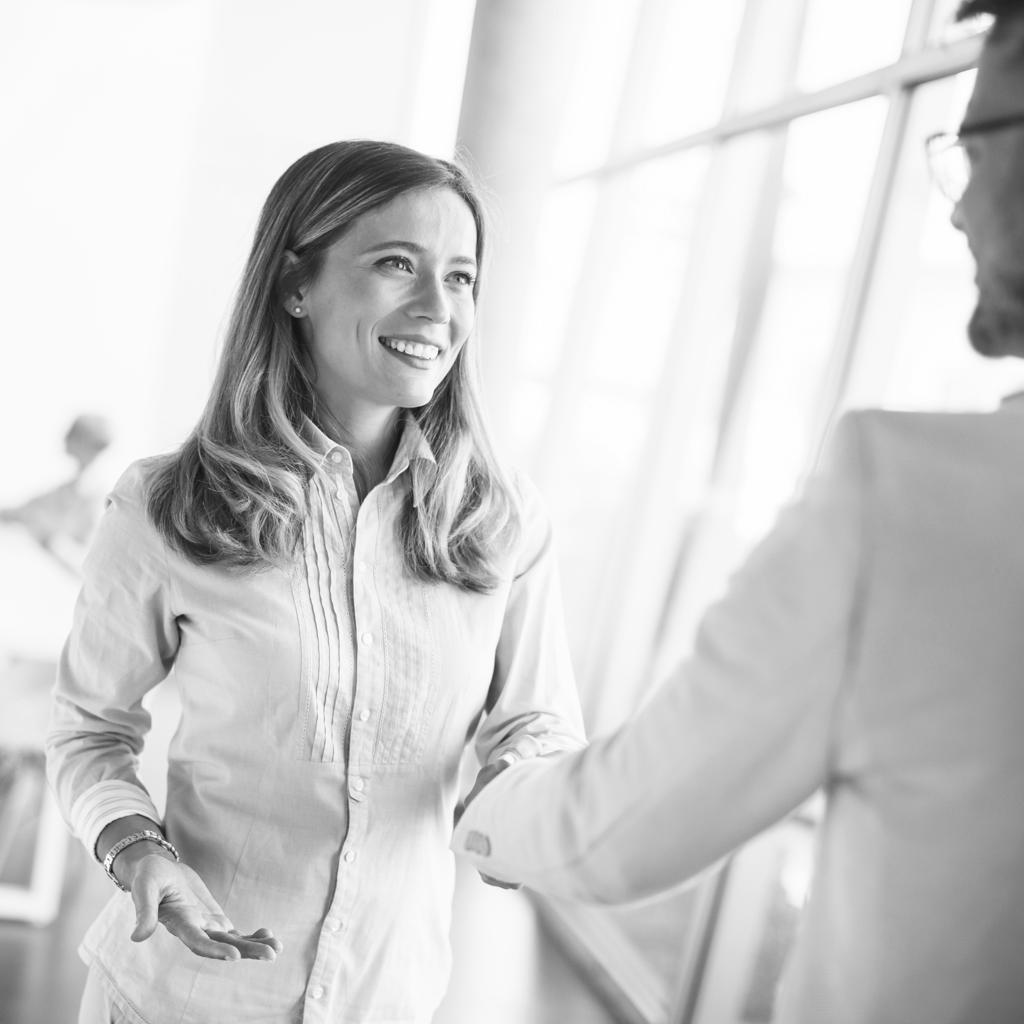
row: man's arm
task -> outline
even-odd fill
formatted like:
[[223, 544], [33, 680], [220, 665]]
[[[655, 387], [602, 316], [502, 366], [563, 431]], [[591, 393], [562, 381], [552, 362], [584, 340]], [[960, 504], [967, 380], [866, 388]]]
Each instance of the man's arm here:
[[459, 823], [452, 848], [469, 855], [481, 871], [557, 895], [605, 901], [630, 900], [683, 882], [800, 804], [827, 779], [833, 723], [855, 631], [863, 557], [862, 472], [855, 417], [841, 422], [824, 469], [811, 480], [803, 500], [788, 509], [731, 582], [727, 595], [704, 616], [692, 656], [661, 686], [648, 704], [617, 732], [595, 741], [588, 749], [512, 766], [478, 795]]

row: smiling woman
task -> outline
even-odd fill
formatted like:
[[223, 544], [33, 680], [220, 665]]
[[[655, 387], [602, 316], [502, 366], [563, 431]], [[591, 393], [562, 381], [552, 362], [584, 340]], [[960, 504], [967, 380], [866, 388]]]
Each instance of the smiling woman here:
[[[285, 172], [267, 199], [232, 321], [219, 373], [203, 418], [179, 454], [156, 470], [149, 491], [149, 512], [169, 542], [193, 558], [251, 565], [285, 556], [294, 545], [303, 503], [302, 482], [320, 463], [301, 427], [309, 421], [348, 449], [357, 496], [361, 499], [384, 477], [406, 425], [422, 433], [431, 458], [411, 463], [412, 491], [400, 524], [409, 569], [424, 579], [439, 579], [484, 592], [498, 581], [493, 558], [503, 542], [512, 540], [519, 526], [512, 487], [492, 451], [481, 413], [470, 339], [478, 290], [476, 271], [484, 255], [484, 214], [476, 192], [461, 168], [394, 144], [360, 141], [333, 144], [307, 154]], [[430, 340], [440, 349], [437, 363], [410, 357], [409, 346]]]
[[[461, 168], [396, 145], [362, 141], [331, 144], [300, 158], [278, 181], [264, 206], [207, 409], [179, 452], [131, 466], [115, 490], [85, 570], [85, 583], [60, 671], [48, 753], [51, 780], [70, 825], [120, 888], [82, 944], [91, 972], [82, 1021], [109, 1021], [112, 1006], [133, 1021], [164, 1024], [188, 1019], [279, 1024], [296, 1020], [426, 1022], [446, 985], [453, 860], [448, 848], [463, 750], [472, 735], [487, 780], [516, 760], [582, 745], [582, 729], [562, 624], [550, 527], [530, 484], [506, 474], [491, 452], [476, 395], [471, 359], [485, 220], [475, 190]], [[173, 671], [182, 695], [183, 720], [170, 751], [166, 819], [163, 823], [135, 771], [149, 721], [141, 698]]]

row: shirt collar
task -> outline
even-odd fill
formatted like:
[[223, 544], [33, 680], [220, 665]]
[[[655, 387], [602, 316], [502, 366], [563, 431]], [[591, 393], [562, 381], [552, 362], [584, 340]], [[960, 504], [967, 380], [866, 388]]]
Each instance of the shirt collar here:
[[336, 464], [344, 460], [350, 470], [352, 467], [351, 456], [347, 448], [331, 439], [308, 417], [303, 416], [297, 432], [319, 458], [321, 469], [326, 462]]
[[[402, 433], [389, 471], [384, 482], [390, 483], [409, 468], [417, 459], [432, 468], [433, 475], [437, 472], [436, 457], [417, 419], [410, 411], [403, 416]], [[351, 454], [347, 448], [328, 437], [312, 420], [304, 416], [298, 431], [301, 437], [319, 457], [321, 467], [326, 463], [338, 465], [342, 460], [351, 471], [352, 467]]]
[[410, 411], [404, 415], [403, 431], [391, 467], [385, 481], [389, 483], [409, 468], [413, 462], [420, 461], [430, 468], [432, 476], [436, 474], [437, 470], [436, 458], [428, 441], [417, 419]]

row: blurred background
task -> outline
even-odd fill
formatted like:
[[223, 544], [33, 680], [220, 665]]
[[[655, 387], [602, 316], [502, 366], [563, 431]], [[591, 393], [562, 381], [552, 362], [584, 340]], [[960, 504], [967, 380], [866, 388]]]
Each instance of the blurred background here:
[[[38, 780], [38, 748], [49, 685], [76, 591], [75, 561], [91, 506], [130, 460], [177, 445], [198, 416], [260, 206], [273, 181], [296, 156], [335, 138], [389, 138], [447, 158], [457, 149], [481, 176], [497, 211], [481, 318], [485, 388], [500, 446], [539, 483], [555, 521], [575, 665], [590, 732], [601, 733], [626, 717], [688, 649], [698, 617], [809, 470], [835, 414], [850, 406], [984, 410], [1024, 384], [1021, 369], [973, 356], [963, 333], [973, 303], [973, 267], [944, 200], [928, 183], [923, 137], [958, 124], [986, 23], [953, 24], [951, 0], [716, 0], [387, 0], [33, 0], [0, 11], [0, 123], [6, 156], [0, 165], [0, 346], [0, 509], [41, 508], [50, 525], [0, 524], [0, 1023], [51, 1024], [73, 1021], [84, 971], [73, 950], [108, 892], [106, 879], [63, 834]], [[437, 1024], [625, 1021], [640, 1024], [723, 1024], [771, 1021], [773, 991], [806, 896], [817, 806], [813, 802], [709, 875], [670, 896], [613, 911], [575, 907], [485, 888], [470, 871], [460, 878], [455, 911], [455, 977]], [[162, 800], [161, 748], [175, 724], [172, 687], [154, 697], [158, 725], [143, 768], [155, 796]], [[84, 467], [68, 430], [83, 413], [109, 444]]]

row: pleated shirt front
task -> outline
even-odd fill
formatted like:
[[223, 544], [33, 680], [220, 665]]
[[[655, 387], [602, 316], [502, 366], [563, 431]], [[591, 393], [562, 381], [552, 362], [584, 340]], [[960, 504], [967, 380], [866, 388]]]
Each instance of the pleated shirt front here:
[[449, 968], [448, 931], [454, 864], [448, 849], [462, 750], [473, 735], [483, 763], [580, 747], [583, 729], [563, 629], [560, 595], [548, 521], [531, 486], [520, 480], [524, 528], [495, 591], [485, 595], [415, 579], [405, 567], [396, 528], [414, 460], [434, 458], [411, 415], [388, 477], [359, 504], [349, 453], [307, 424], [327, 477], [313, 480], [299, 557], [293, 566], [252, 572], [193, 564], [167, 545], [146, 516], [144, 491], [150, 461], [133, 465], [114, 490], [88, 561], [73, 626], [62, 657], [48, 751], [51, 782], [73, 829], [91, 851], [104, 825], [129, 813], [158, 814], [136, 774], [136, 758], [149, 724], [143, 696], [173, 671], [182, 698], [182, 720], [170, 748], [165, 829], [241, 931], [269, 926], [286, 947], [274, 964], [198, 959], [162, 928], [142, 945], [128, 941], [135, 920], [130, 896], [116, 892], [82, 943], [83, 954], [101, 973], [115, 1003], [137, 1024], [285, 1024], [417, 1024], [428, 1021], [444, 992]]

